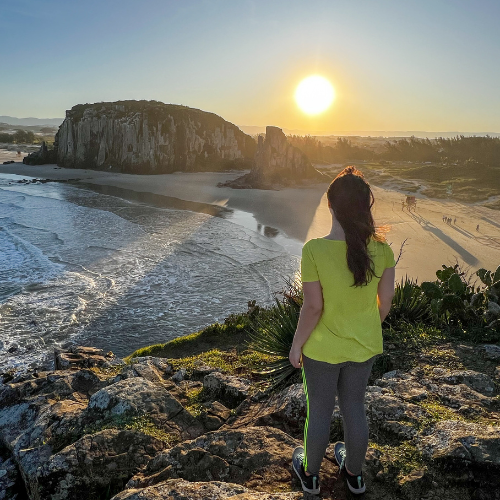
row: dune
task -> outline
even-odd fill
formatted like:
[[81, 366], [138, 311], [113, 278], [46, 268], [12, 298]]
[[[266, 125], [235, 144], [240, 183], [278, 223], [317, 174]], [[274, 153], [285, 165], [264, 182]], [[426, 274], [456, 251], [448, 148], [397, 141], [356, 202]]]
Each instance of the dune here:
[[[397, 279], [407, 275], [420, 281], [435, 279], [435, 271], [443, 265], [453, 265], [457, 262], [464, 268], [472, 272], [482, 267], [494, 270], [500, 263], [500, 212], [477, 205], [418, 197], [416, 211], [402, 210], [403, 193], [386, 187], [372, 186], [376, 201], [374, 209], [376, 223], [388, 229], [387, 238], [397, 257], [403, 244], [402, 254], [397, 266]], [[99, 171], [60, 168], [55, 165], [31, 166], [16, 163], [8, 165], [0, 165], [0, 172], [56, 180], [79, 179], [80, 183], [108, 186], [168, 196], [190, 201], [214, 204], [254, 214], [257, 223], [279, 229], [289, 237], [301, 242], [328, 234], [330, 227], [330, 217], [325, 194], [327, 184], [272, 190], [218, 188], [217, 184], [240, 176], [242, 171], [217, 173], [210, 172], [178, 173], [153, 176], [110, 173]], [[449, 224], [443, 221], [443, 216], [451, 217], [456, 223]]]

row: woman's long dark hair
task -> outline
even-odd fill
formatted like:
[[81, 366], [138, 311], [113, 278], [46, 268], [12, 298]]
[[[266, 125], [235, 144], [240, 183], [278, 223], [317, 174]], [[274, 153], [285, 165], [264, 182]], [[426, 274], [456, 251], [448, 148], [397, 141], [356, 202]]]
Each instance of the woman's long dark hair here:
[[360, 286], [367, 285], [375, 274], [372, 259], [368, 251], [368, 244], [372, 238], [378, 241], [384, 241], [384, 237], [377, 232], [371, 211], [374, 201], [374, 197], [369, 185], [364, 178], [362, 173], [353, 166], [349, 166], [337, 175], [330, 185], [327, 192], [327, 198], [336, 218], [344, 231], [347, 247], [347, 264], [354, 277], [354, 286]]

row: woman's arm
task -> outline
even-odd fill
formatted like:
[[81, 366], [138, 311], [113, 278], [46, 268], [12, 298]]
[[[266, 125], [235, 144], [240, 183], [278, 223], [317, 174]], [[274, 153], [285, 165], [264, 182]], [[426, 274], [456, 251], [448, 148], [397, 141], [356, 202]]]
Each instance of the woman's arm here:
[[323, 298], [321, 285], [318, 280], [313, 282], [303, 282], [303, 289], [304, 301], [301, 310], [297, 327], [290, 352], [289, 359], [292, 365], [296, 368], [300, 368], [300, 360], [302, 348], [320, 319], [323, 308]]
[[390, 310], [395, 291], [395, 267], [391, 267], [385, 269], [379, 282], [378, 287], [377, 295], [377, 299], [381, 322], [383, 322]]

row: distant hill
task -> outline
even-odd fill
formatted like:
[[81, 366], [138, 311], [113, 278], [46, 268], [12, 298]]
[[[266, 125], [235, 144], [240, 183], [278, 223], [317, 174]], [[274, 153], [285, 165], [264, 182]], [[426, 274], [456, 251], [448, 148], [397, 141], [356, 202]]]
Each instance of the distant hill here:
[[58, 127], [64, 120], [64, 118], [37, 118], [33, 117], [21, 118], [0, 115], [0, 123], [3, 123], [11, 125], [32, 126], [41, 126], [45, 125]]
[[[414, 136], [420, 138], [429, 138], [429, 139], [441, 137], [450, 138], [462, 135], [467, 137], [472, 136], [484, 136], [488, 135], [492, 137], [500, 137], [500, 133], [496, 132], [465, 132], [455, 131], [439, 132], [417, 131], [308, 131], [297, 129], [291, 129], [281, 128], [286, 135], [301, 135], [299, 136], [309, 135], [317, 137], [324, 136], [357, 137], [380, 137], [391, 138], [398, 137], [398, 138]], [[250, 135], [255, 135], [265, 133], [266, 126], [252, 126], [238, 125], [241, 130]]]

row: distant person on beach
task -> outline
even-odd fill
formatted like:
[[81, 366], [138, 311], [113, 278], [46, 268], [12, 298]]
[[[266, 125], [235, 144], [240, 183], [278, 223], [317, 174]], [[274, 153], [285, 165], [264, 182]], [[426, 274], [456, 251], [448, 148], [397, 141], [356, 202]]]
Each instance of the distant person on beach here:
[[454, 220], [453, 224], [456, 225], [456, 220], [458, 219], [454, 218]]
[[358, 495], [365, 491], [362, 469], [368, 445], [368, 428], [364, 405], [366, 387], [375, 357], [383, 352], [382, 331], [381, 324], [389, 312], [394, 294], [395, 262], [393, 251], [376, 229], [371, 211], [374, 200], [373, 193], [360, 171], [351, 166], [343, 170], [330, 185], [327, 192], [328, 205], [332, 216], [332, 229], [327, 236], [310, 240], [303, 246], [301, 266], [304, 300], [289, 357], [291, 365], [302, 370], [304, 390], [307, 400], [307, 416], [304, 432], [304, 446], [294, 449], [292, 464], [305, 492], [316, 494], [320, 493], [319, 471], [329, 440], [330, 424], [337, 394], [343, 420], [345, 442], [334, 443], [335, 458], [351, 492]]
[[480, 232], [479, 231], [479, 223], [476, 228], [476, 231]]

